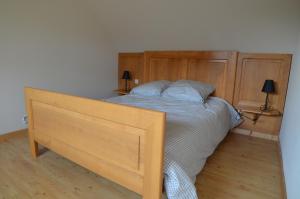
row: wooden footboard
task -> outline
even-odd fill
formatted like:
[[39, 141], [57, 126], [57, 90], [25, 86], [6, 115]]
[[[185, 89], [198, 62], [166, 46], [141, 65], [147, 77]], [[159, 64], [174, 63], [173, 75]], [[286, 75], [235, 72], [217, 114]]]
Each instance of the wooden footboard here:
[[37, 157], [38, 153], [38, 143], [88, 169], [125, 187], [140, 194], [146, 199], [160, 199], [162, 192], [162, 180], [164, 148], [165, 113], [137, 108], [77, 97], [46, 91], [26, 87], [25, 92], [29, 126], [29, 138], [30, 146], [33, 157]]

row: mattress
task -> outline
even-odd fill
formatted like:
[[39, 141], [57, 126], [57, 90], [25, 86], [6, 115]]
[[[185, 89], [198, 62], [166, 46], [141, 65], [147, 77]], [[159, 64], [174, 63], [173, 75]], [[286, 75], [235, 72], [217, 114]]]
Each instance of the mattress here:
[[115, 97], [105, 100], [110, 102], [166, 112], [166, 131], [164, 169], [164, 183], [166, 194], [169, 199], [196, 199], [198, 198], [194, 184], [197, 176], [203, 168], [207, 158], [213, 153], [217, 146], [224, 138], [230, 129], [234, 127], [240, 123], [240, 117], [233, 107], [224, 100], [216, 97], [209, 97], [205, 103], [183, 101], [160, 97], [147, 97], [135, 95], [127, 95], [123, 96]]

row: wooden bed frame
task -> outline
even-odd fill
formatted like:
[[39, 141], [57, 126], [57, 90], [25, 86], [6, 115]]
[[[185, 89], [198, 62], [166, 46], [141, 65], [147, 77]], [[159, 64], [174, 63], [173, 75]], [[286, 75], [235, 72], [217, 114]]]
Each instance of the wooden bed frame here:
[[237, 52], [231, 51], [157, 51], [148, 51], [144, 53], [143, 83], [158, 80], [167, 80], [174, 81], [182, 79], [186, 79], [199, 81], [209, 83], [214, 85], [216, 89], [213, 95], [226, 99], [229, 103], [233, 103], [234, 90], [237, 56]]
[[[131, 88], [152, 80], [165, 79], [173, 80], [182, 79], [193, 79], [211, 83], [215, 85], [217, 89], [214, 95], [224, 98], [236, 108], [240, 110], [247, 119], [238, 128], [234, 129], [234, 132], [260, 137], [267, 139], [277, 140], [281, 126], [282, 114], [276, 114], [272, 116], [260, 113], [259, 107], [264, 104], [266, 96], [261, 90], [265, 80], [270, 79], [274, 80], [276, 91], [269, 96], [269, 103], [275, 111], [275, 113], [284, 113], [284, 108], [292, 57], [292, 54], [262, 53], [254, 53], [232, 52], [228, 51], [218, 52], [211, 51], [207, 52], [183, 51], [147, 51], [136, 53], [119, 53], [119, 72], [119, 91], [123, 90], [125, 81], [121, 78], [125, 70], [130, 71], [132, 78], [128, 83]], [[233, 67], [226, 67], [226, 63], [231, 65], [236, 62], [237, 67], [235, 72]], [[234, 99], [232, 104], [232, 88], [234, 88]], [[252, 120], [259, 117], [255, 124]]]
[[145, 199], [157, 199], [161, 197], [162, 183], [162, 175], [164, 152], [164, 143], [165, 113], [120, 105], [88, 99], [51, 92], [29, 88], [25, 88], [26, 104], [29, 122], [29, 137], [31, 152], [33, 157], [37, 157], [38, 153], [38, 143], [92, 171], [144, 196]]
[[[29, 126], [29, 139], [32, 156], [36, 158], [38, 154], [38, 143], [94, 172], [119, 184], [143, 196], [144, 199], [160, 199], [162, 195], [165, 126], [166, 113], [94, 100], [31, 88], [26, 88], [25, 92]], [[170, 80], [187, 79], [197, 80], [213, 84], [217, 87], [214, 95], [226, 99], [229, 103], [233, 103], [235, 79], [236, 74], [237, 52], [229, 51], [196, 51], [172, 52], [144, 52], [143, 82], [164, 79]]]

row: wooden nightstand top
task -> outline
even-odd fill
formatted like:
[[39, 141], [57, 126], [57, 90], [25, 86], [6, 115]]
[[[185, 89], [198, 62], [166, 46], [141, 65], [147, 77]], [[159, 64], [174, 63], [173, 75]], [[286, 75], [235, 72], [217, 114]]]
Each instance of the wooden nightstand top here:
[[[261, 116], [278, 117], [282, 115], [282, 114], [279, 110], [273, 109], [272, 109], [268, 111], [264, 111], [259, 108], [261, 107], [247, 106], [237, 106], [238, 111], [244, 119], [245, 118], [250, 120], [254, 123], [252, 124], [256, 124], [256, 123]], [[247, 115], [247, 114], [251, 114], [252, 116]]]
[[130, 93], [130, 90], [126, 91], [125, 89], [117, 89], [113, 91], [116, 92], [121, 95], [126, 95]]
[[279, 110], [275, 109], [272, 109], [268, 111], [262, 111], [260, 108], [260, 107], [243, 106], [238, 106], [237, 109], [240, 111], [238, 112], [245, 113], [250, 113], [259, 115], [270, 116], [281, 116], [282, 114]]

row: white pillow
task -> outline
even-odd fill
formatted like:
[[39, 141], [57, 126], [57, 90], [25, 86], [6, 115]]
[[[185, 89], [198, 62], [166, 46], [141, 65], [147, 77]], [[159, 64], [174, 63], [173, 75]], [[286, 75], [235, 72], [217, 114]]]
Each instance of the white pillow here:
[[160, 81], [155, 81], [144, 84], [134, 88], [131, 90], [130, 94], [140, 95], [145, 96], [160, 96], [164, 89], [165, 89], [169, 86], [170, 82], [171, 81], [163, 80], [158, 80]]
[[163, 97], [176, 99], [179, 100], [183, 100], [196, 102], [200, 102], [204, 103], [204, 102], [210, 94], [214, 92], [215, 88], [213, 85], [204, 83], [198, 81], [186, 80], [179, 80], [169, 86], [162, 94]]

